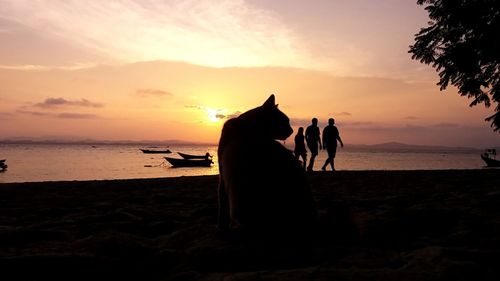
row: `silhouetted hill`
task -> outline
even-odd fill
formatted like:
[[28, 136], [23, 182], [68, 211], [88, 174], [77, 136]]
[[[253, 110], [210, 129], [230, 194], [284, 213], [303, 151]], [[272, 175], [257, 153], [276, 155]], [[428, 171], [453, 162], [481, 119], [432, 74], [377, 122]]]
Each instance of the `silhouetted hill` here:
[[348, 147], [354, 149], [363, 149], [387, 151], [462, 151], [481, 150], [480, 148], [464, 147], [435, 146], [423, 145], [418, 145], [408, 144], [396, 142], [389, 142], [385, 143], [370, 145], [352, 145]]
[[[218, 143], [211, 143], [193, 142], [182, 140], [173, 139], [167, 140], [99, 140], [88, 138], [73, 136], [49, 136], [47, 137], [40, 137], [36, 138], [32, 137], [13, 137], [0, 139], [0, 144], [87, 144], [91, 145], [102, 144], [120, 144], [125, 145], [152, 146], [156, 145], [161, 146], [190, 145], [199, 145], [216, 146]], [[388, 142], [386, 143], [374, 144], [370, 145], [360, 144], [349, 144], [347, 143], [344, 149], [349, 150], [378, 151], [411, 152], [416, 151], [423, 152], [427, 151], [432, 152], [440, 151], [445, 152], [472, 151], [481, 151], [486, 148], [462, 147], [436, 146], [407, 144], [396, 142]], [[293, 142], [287, 141], [284, 145], [293, 150]], [[500, 150], [500, 147], [492, 147], [498, 150]]]
[[173, 140], [99, 140], [87, 138], [73, 137], [41, 137], [37, 138], [25, 137], [14, 137], [8, 138], [0, 139], [0, 144], [85, 144], [94, 145], [98, 144], [102, 145], [103, 144], [134, 145], [139, 145], [143, 146], [148, 145], [174, 146], [175, 145], [207, 145], [212, 146], [217, 144], [213, 143], [191, 142], [188, 141], [172, 139]]
[[[345, 143], [344, 149], [350, 151], [367, 151], [400, 152], [449, 152], [472, 151], [481, 151], [486, 148], [468, 147], [461, 147], [441, 146], [419, 145], [408, 144], [396, 142], [389, 142], [385, 143], [375, 144], [370, 145], [366, 144], [353, 144]], [[294, 145], [293, 141], [288, 141], [284, 144], [293, 151]], [[499, 150], [500, 150], [500, 147], [495, 147]]]

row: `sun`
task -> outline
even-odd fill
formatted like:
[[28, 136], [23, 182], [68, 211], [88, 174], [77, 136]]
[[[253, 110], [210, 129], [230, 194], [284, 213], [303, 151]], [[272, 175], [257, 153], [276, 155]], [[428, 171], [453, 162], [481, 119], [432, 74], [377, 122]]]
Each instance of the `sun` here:
[[208, 115], [208, 119], [212, 122], [216, 122], [220, 120], [218, 116], [218, 114], [217, 110], [209, 108], [207, 110]]

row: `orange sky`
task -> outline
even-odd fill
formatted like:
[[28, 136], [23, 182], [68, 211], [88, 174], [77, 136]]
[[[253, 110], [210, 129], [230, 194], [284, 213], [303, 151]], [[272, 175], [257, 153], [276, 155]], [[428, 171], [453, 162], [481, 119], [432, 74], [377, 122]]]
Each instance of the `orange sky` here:
[[498, 133], [494, 133], [484, 120], [493, 110], [480, 107], [468, 108], [468, 99], [457, 96], [455, 88], [441, 93], [435, 84], [438, 78], [432, 68], [411, 60], [407, 51], [415, 33], [428, 21], [425, 11], [412, 0], [350, 1], [327, 0], [321, 1], [235, 1], [34, 1], [13, 0], [0, 2], [0, 138], [21, 137], [74, 137], [113, 140], [158, 140], [175, 139], [191, 141], [217, 142], [221, 127], [225, 119], [261, 104], [271, 93], [275, 93], [280, 107], [292, 120], [292, 126], [307, 126], [312, 117], [318, 117], [323, 127], [328, 117], [335, 117], [345, 143], [368, 144], [397, 141], [415, 144], [483, 146], [500, 145]]

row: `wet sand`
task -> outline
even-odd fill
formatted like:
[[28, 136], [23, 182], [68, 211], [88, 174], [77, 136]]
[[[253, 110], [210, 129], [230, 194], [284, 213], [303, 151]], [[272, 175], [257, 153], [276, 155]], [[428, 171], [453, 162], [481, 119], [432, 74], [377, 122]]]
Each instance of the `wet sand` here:
[[498, 261], [500, 254], [500, 170], [479, 170], [419, 171], [341, 171], [334, 174], [319, 172], [311, 174], [309, 178], [319, 215], [317, 228], [311, 231], [311, 238], [298, 241], [286, 238], [270, 241], [229, 233], [220, 233], [216, 229], [217, 200], [216, 196], [217, 176], [184, 177], [157, 179], [0, 184], [0, 279], [5, 280], [368, 280], [500, 280]]

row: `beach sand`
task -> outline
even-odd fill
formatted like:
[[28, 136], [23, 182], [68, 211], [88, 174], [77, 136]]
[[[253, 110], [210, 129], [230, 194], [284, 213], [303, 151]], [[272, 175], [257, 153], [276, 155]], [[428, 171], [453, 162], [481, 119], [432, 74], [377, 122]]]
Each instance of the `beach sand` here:
[[478, 170], [422, 171], [360, 171], [318, 172], [310, 174], [309, 178], [319, 215], [317, 228], [312, 230], [310, 238], [299, 241], [284, 238], [277, 241], [266, 241], [232, 233], [219, 233], [216, 228], [217, 201], [216, 194], [218, 176], [185, 177], [154, 179], [0, 184], [0, 279], [5, 280], [277, 280], [500, 280], [500, 170]]

